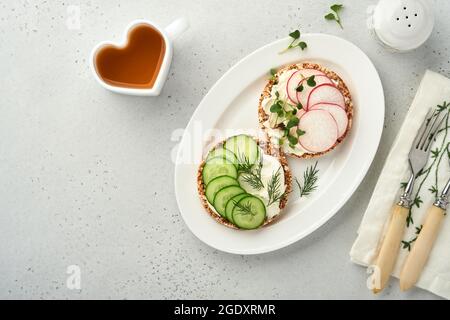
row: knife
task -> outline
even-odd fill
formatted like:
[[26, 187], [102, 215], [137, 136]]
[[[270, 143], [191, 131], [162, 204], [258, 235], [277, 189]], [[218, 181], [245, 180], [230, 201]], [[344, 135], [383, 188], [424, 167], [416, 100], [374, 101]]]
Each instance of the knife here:
[[446, 210], [448, 203], [448, 198], [450, 191], [450, 178], [440, 196], [428, 210], [426, 214], [423, 226], [409, 254], [406, 259], [400, 274], [400, 288], [402, 291], [406, 291], [416, 284], [427, 261], [442, 224], [444, 218], [446, 214]]
[[378, 280], [372, 289], [374, 293], [378, 293], [384, 289], [389, 279], [396, 262], [400, 246], [401, 240], [403, 236], [407, 218], [412, 202], [411, 198], [415, 179], [419, 173], [427, 163], [431, 148], [431, 144], [444, 119], [444, 112], [430, 110], [426, 116], [412, 144], [408, 155], [408, 159], [411, 175], [398, 203], [393, 207], [390, 220], [388, 224], [387, 230], [379, 250], [378, 256], [373, 266], [376, 271]]

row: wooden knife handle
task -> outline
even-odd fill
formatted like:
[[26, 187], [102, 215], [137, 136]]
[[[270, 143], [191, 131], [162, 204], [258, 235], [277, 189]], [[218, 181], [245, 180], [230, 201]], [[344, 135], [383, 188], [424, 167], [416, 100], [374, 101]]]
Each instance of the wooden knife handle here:
[[411, 288], [416, 283], [419, 278], [424, 266], [427, 261], [445, 215], [445, 210], [433, 205], [427, 211], [423, 226], [412, 248], [410, 253], [406, 259], [400, 274], [400, 287], [403, 292]]
[[383, 240], [375, 265], [375, 273], [376, 280], [374, 284], [373, 292], [377, 293], [383, 290], [388, 281], [395, 264], [403, 236], [407, 217], [409, 210], [408, 208], [397, 205], [395, 205], [393, 209], [387, 232]]

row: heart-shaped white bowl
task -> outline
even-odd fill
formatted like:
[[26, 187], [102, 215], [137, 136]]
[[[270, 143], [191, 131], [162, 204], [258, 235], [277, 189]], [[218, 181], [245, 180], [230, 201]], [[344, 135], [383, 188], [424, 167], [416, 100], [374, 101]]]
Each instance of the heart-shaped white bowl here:
[[[126, 28], [121, 42], [117, 43], [110, 41], [102, 41], [95, 46], [91, 52], [90, 59], [90, 66], [94, 77], [100, 85], [106, 89], [116, 93], [140, 96], [156, 96], [160, 94], [166, 80], [172, 59], [173, 53], [173, 40], [188, 28], [188, 23], [186, 19], [180, 18], [171, 23], [167, 28], [162, 28], [150, 21], [142, 19], [132, 21]], [[129, 36], [129, 31], [136, 26], [142, 24], [146, 24], [157, 30], [161, 34], [165, 44], [165, 51], [162, 63], [155, 81], [151, 88], [129, 88], [116, 86], [106, 83], [98, 73], [96, 66], [96, 56], [101, 48], [112, 45], [118, 48], [123, 48], [127, 45]]]

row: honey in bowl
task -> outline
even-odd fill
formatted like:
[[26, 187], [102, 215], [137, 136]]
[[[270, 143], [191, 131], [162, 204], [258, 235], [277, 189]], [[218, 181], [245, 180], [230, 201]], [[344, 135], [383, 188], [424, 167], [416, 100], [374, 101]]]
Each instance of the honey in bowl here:
[[158, 76], [164, 56], [166, 48], [164, 38], [160, 32], [148, 24], [138, 24], [129, 31], [128, 36], [128, 41], [124, 47], [117, 47], [113, 45], [106, 45], [100, 48], [95, 57], [95, 64], [96, 72], [103, 81], [113, 86], [129, 88], [147, 89], [152, 88]]

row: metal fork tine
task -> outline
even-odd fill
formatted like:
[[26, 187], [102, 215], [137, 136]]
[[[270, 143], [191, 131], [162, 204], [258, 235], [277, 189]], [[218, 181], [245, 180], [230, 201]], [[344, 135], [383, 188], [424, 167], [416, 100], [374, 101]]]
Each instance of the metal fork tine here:
[[430, 109], [427, 114], [418, 132], [414, 141], [413, 146], [417, 149], [428, 125], [431, 120], [429, 121], [428, 121], [433, 113], [433, 109]]
[[441, 126], [446, 114], [443, 112], [441, 112], [441, 113], [437, 115], [436, 126], [432, 128], [432, 130], [427, 138], [428, 142], [425, 147], [425, 151], [427, 151], [435, 137], [436, 132], [438, 131]]
[[[397, 204], [393, 209], [387, 232], [379, 250], [378, 258], [375, 263], [381, 275], [381, 281], [374, 290], [375, 293], [381, 291], [385, 286], [389, 278], [389, 276], [395, 264], [399, 248], [399, 244], [403, 236], [408, 214], [414, 201], [412, 196], [413, 194], [415, 180], [426, 165], [430, 154], [431, 145], [435, 138], [438, 131], [443, 123], [444, 119], [448, 119], [448, 112], [443, 110], [448, 105], [444, 104], [445, 107], [441, 108], [442, 111], [428, 112], [415, 138], [408, 155], [408, 161], [411, 171], [410, 177]], [[450, 184], [447, 190], [450, 194]]]
[[424, 148], [424, 145], [428, 142], [428, 138], [432, 129], [436, 122], [437, 118], [437, 115], [435, 110], [432, 115], [430, 120], [428, 121], [427, 128], [425, 131], [424, 135], [419, 144], [418, 148], [421, 150], [425, 149]]

